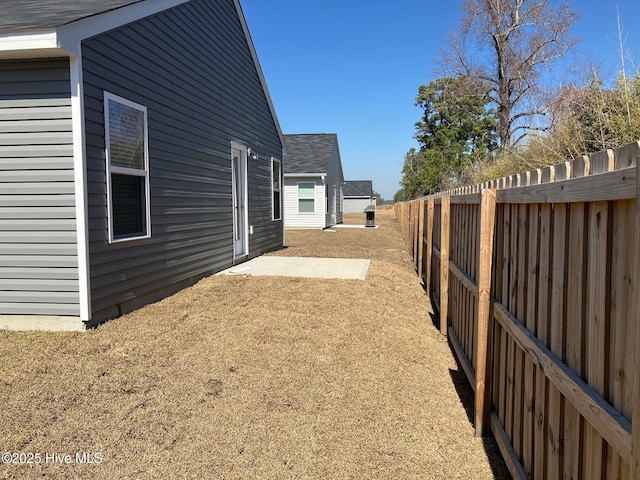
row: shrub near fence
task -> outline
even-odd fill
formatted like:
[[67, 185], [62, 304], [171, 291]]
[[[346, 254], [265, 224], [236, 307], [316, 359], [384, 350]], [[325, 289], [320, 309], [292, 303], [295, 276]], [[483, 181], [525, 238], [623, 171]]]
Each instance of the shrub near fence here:
[[640, 479], [640, 259], [638, 162], [640, 142], [612, 151], [605, 151], [562, 164], [395, 205], [396, 214], [427, 291], [440, 314], [441, 332], [447, 335], [475, 392], [475, 428], [478, 436], [493, 432], [514, 478]]

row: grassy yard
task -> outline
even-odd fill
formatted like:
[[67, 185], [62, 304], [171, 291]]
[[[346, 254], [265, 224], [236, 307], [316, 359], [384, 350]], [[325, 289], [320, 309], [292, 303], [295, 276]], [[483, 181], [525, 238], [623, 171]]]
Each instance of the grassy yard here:
[[[509, 478], [493, 440], [475, 438], [468, 414], [474, 395], [453, 357], [445, 337], [440, 336], [429, 315], [429, 304], [411, 263], [392, 211], [377, 211], [378, 229], [338, 229], [334, 232], [287, 230], [287, 247], [273, 255], [369, 258], [373, 261], [365, 281], [215, 275], [171, 297], [83, 333], [0, 332], [0, 452], [20, 452], [37, 464], [0, 464], [0, 478], [183, 479], [208, 478], [233, 479], [468, 479]], [[95, 463], [77, 463], [76, 453], [91, 452], [84, 459]], [[364, 214], [348, 216], [347, 221], [364, 223]]]

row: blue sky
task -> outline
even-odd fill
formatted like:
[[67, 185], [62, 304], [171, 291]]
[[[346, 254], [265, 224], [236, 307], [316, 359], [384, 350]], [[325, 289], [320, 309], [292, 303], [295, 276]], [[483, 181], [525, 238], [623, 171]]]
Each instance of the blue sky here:
[[[457, 26], [459, 2], [447, 0], [240, 0], [281, 126], [284, 133], [337, 133], [346, 180], [373, 180], [374, 190], [390, 200], [398, 189], [405, 152], [418, 145], [413, 138], [415, 121], [419, 121], [421, 110], [413, 104], [419, 86], [437, 77], [433, 63], [444, 44], [444, 32]], [[606, 3], [601, 0], [574, 0], [574, 9], [581, 14], [573, 33], [582, 39], [580, 53], [601, 64], [603, 71], [613, 76], [619, 69], [617, 8], [622, 21], [628, 73], [640, 68], [640, 30], [633, 28], [633, 21], [640, 18], [640, 0], [621, 0]]]

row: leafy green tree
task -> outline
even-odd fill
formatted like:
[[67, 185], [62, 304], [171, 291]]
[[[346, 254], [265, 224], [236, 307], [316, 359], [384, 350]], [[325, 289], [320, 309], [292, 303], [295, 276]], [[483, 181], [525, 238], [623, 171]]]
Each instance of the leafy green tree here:
[[405, 156], [402, 172], [401, 189], [394, 198], [395, 201], [403, 201], [417, 198], [446, 189], [446, 169], [444, 165], [444, 158], [439, 151], [417, 151], [412, 147]]
[[422, 120], [416, 123], [416, 138], [420, 145], [420, 150], [424, 152], [437, 151], [441, 154], [436, 158], [445, 168], [445, 174], [452, 178], [453, 183], [459, 183], [462, 172], [472, 164], [486, 157], [489, 153], [497, 148], [496, 119], [493, 111], [486, 108], [491, 99], [483, 91], [482, 84], [463, 77], [446, 77], [437, 79], [426, 85], [420, 86], [416, 102], [424, 111]]
[[416, 130], [415, 137], [420, 146], [419, 152], [412, 148], [406, 155], [402, 171], [401, 194], [410, 199], [434, 193], [460, 184], [467, 169], [484, 158], [497, 148], [496, 120], [493, 111], [486, 108], [489, 100], [478, 82], [471, 82], [463, 77], [452, 78], [448, 77], [434, 80], [430, 83], [419, 87], [416, 103], [423, 111], [422, 119], [415, 124]]
[[409, 200], [409, 199], [406, 195], [405, 191], [401, 189], [397, 191], [394, 195], [393, 200], [394, 203], [403, 202]]

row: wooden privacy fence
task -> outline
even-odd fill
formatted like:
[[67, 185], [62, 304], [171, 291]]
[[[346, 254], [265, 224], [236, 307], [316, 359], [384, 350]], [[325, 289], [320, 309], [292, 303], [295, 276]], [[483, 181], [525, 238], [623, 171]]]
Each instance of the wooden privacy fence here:
[[609, 150], [566, 163], [395, 205], [396, 214], [432, 303], [439, 312], [442, 334], [446, 334], [475, 392], [475, 427], [477, 435], [485, 435], [491, 429], [514, 478], [556, 479], [640, 479], [640, 259], [638, 162], [640, 143], [634, 143], [613, 151]]

